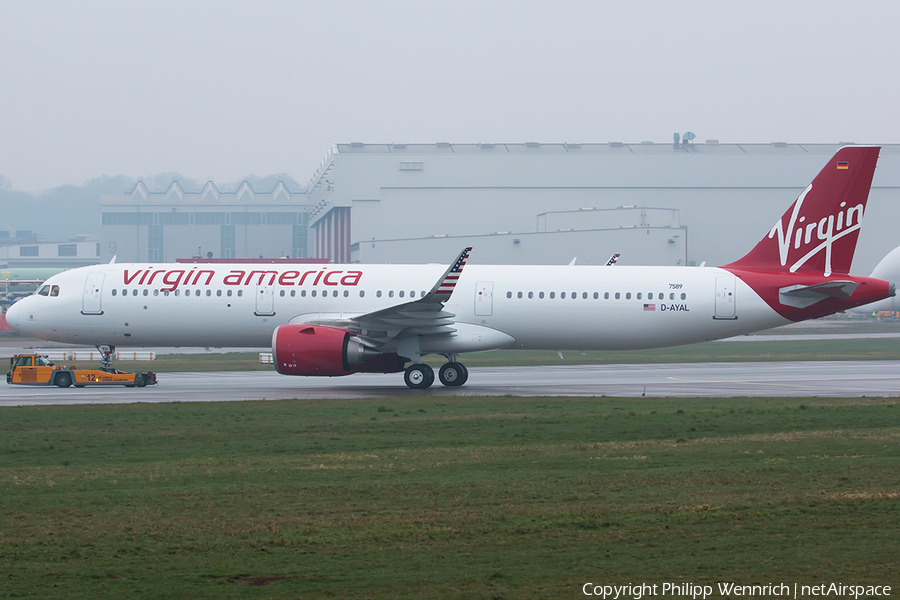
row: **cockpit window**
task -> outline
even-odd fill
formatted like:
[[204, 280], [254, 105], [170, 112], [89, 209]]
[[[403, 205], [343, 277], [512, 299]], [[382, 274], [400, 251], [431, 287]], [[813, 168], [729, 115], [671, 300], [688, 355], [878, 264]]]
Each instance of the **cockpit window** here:
[[47, 285], [43, 286], [42, 286], [38, 292], [38, 295], [44, 296], [48, 296], [50, 289], [51, 286]]
[[52, 285], [50, 293], [50, 297], [56, 297], [60, 294], [59, 293], [60, 290], [58, 285]]

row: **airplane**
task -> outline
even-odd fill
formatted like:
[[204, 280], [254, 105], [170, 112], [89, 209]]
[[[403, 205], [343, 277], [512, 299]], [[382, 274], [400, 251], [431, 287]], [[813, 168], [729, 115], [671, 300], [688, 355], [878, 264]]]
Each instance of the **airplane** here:
[[[900, 280], [900, 245], [886, 255], [876, 266], [869, 277], [894, 281]], [[900, 299], [894, 297], [890, 297], [870, 304], [851, 309], [852, 312], [869, 315], [871, 315], [881, 312], [895, 312], [900, 311]]]
[[500, 349], [623, 350], [675, 346], [724, 338], [822, 316], [896, 295], [894, 284], [877, 278], [853, 276], [849, 272], [880, 147], [852, 146], [841, 148], [755, 247], [741, 259], [719, 267], [653, 266], [468, 265], [471, 248], [465, 248], [449, 266], [332, 264], [307, 266], [262, 264], [111, 264], [73, 269], [49, 278], [35, 294], [21, 300], [7, 311], [7, 322], [22, 334], [43, 339], [98, 346], [101, 352], [119, 346], [271, 346], [276, 370], [284, 375], [341, 376], [359, 372], [402, 373], [408, 388], [427, 389], [435, 380], [435, 371], [421, 360], [427, 353], [446, 357], [437, 375], [444, 386], [460, 386], [468, 380], [468, 369], [457, 360], [460, 353]]

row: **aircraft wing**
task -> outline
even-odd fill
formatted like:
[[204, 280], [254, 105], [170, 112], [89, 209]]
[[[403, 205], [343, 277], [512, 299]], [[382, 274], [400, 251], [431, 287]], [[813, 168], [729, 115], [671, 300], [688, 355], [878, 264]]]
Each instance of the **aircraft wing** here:
[[472, 248], [468, 247], [463, 250], [424, 297], [370, 313], [359, 315], [331, 314], [301, 315], [299, 322], [350, 329], [377, 344], [383, 344], [402, 335], [403, 337], [437, 335], [446, 335], [454, 333], [454, 314], [444, 310], [444, 303], [450, 298], [461, 275]]

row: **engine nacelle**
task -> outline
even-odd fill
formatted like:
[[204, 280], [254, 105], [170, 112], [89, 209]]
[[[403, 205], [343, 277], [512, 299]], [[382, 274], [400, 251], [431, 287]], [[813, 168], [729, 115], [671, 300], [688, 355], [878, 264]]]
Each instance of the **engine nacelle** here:
[[282, 325], [275, 329], [272, 340], [273, 360], [278, 373], [288, 375], [317, 376], [340, 376], [358, 372], [390, 373], [403, 371], [403, 363], [396, 353], [384, 354], [363, 344], [352, 331], [332, 327], [311, 325]]

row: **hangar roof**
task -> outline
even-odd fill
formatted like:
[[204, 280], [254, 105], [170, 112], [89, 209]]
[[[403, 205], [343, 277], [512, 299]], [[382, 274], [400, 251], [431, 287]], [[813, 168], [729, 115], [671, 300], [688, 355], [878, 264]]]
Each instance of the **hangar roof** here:
[[[514, 143], [453, 143], [443, 142], [428, 144], [409, 143], [369, 144], [358, 142], [336, 145], [337, 152], [343, 154], [376, 153], [407, 154], [613, 154], [666, 154], [679, 153], [702, 154], [767, 154], [771, 155], [788, 154], [833, 154], [839, 148], [853, 142], [844, 142], [828, 144], [791, 144], [782, 142], [725, 144], [710, 140], [706, 143], [677, 144], [648, 142], [632, 143], [615, 142], [601, 143], [542, 143], [536, 142]], [[900, 154], [900, 144], [880, 144], [883, 153]]]

